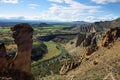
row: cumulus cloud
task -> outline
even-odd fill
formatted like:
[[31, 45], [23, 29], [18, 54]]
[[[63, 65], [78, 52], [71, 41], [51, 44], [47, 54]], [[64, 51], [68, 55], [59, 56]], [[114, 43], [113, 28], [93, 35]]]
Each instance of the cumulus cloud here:
[[1, 3], [8, 3], [17, 4], [18, 2], [18, 0], [0, 0]]
[[92, 2], [94, 2], [98, 4], [102, 4], [113, 3], [120, 2], [120, 0], [92, 0]]
[[62, 3], [65, 1], [63, 0], [48, 0], [51, 2]]
[[35, 8], [41, 5], [36, 4], [29, 4], [29, 7], [32, 9], [37, 9]]
[[104, 21], [107, 20], [112, 20], [118, 18], [118, 16], [114, 16], [113, 14], [107, 14], [109, 15], [100, 16], [99, 19]]
[[58, 0], [60, 1], [54, 0], [50, 0], [48, 1], [54, 2], [55, 2], [55, 1], [59, 3], [60, 2], [65, 4], [69, 6], [64, 6], [60, 4], [52, 3], [52, 5], [48, 10], [43, 12], [43, 13], [40, 14], [41, 18], [39, 19], [47, 19], [45, 18], [52, 20], [50, 19], [55, 20], [62, 21], [60, 20], [65, 21], [73, 21], [80, 20], [84, 20], [85, 17], [94, 13], [99, 12], [99, 10], [97, 10], [101, 7], [99, 6], [93, 6], [85, 5], [79, 2], [72, 0]]
[[88, 21], [93, 21], [91, 22], [100, 21], [106, 21], [113, 20], [119, 17], [112, 14], [104, 14], [106, 15], [98, 16], [88, 16], [83, 20]]
[[0, 15], [0, 19], [25, 19], [24, 16], [13, 14], [14, 15], [9, 15], [3, 14], [5, 15], [1, 14]]
[[[90, 22], [99, 21], [103, 20], [101, 21], [110, 20], [117, 18], [119, 16], [113, 16], [115, 15], [105, 13], [105, 12], [100, 10], [101, 8], [100, 6], [96, 6], [86, 5], [81, 3], [74, 0], [60, 0], [62, 4], [63, 3], [68, 5], [66, 6], [64, 6], [59, 4], [53, 3], [51, 7], [47, 10], [49, 11], [45, 11], [44, 14], [42, 12], [41, 15], [40, 19], [44, 19], [46, 18], [52, 20], [50, 19], [54, 20], [71, 21], [79, 21], [77, 20], [82, 21], [88, 21]], [[49, 1], [53, 2], [56, 0], [52, 1], [54, 0], [50, 0]]]
[[[32, 14], [16, 15], [15, 14], [9, 15], [11, 14], [7, 15], [0, 15], [1, 19], [2, 18], [4, 17], [8, 19], [11, 18], [17, 18], [21, 19], [19, 18], [26, 20], [47, 20], [62, 21], [87, 21], [91, 22], [105, 20], [111, 20], [116, 18], [119, 16], [117, 16], [103, 12], [102, 10], [101, 12], [101, 8], [100, 6], [96, 6], [86, 5], [81, 3], [74, 0], [49, 0], [51, 3], [51, 8], [50, 6], [47, 10], [41, 11], [40, 11], [39, 15], [38, 13], [36, 14]], [[28, 6], [33, 9], [37, 9], [37, 7], [41, 6], [37, 4], [29, 4]], [[67, 6], [62, 5], [62, 3], [66, 4]], [[58, 4], [59, 3], [61, 4]]]

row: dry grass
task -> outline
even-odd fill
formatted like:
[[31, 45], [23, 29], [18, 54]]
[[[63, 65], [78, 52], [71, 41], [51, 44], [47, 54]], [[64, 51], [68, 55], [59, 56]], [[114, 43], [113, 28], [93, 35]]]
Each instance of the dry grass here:
[[[115, 80], [120, 80], [120, 38], [108, 49], [109, 48], [105, 48], [103, 47], [99, 48], [99, 50], [95, 52], [90, 56], [89, 55], [88, 59], [84, 59], [81, 65], [75, 69], [70, 71], [70, 72], [67, 73], [67, 75], [62, 75], [64, 76], [57, 75], [56, 77], [56, 75], [45, 77], [41, 79], [37, 79], [40, 80], [104, 80], [105, 77], [110, 73], [112, 73], [112, 77], [107, 77], [109, 78], [105, 80], [112, 80], [112, 78], [113, 76]], [[69, 52], [72, 51], [73, 48], [73, 52], [77, 49], [77, 51], [81, 47], [75, 48], [76, 47], [71, 47], [68, 43], [67, 45], [67, 49]], [[74, 55], [72, 52], [69, 54]], [[71, 45], [73, 46], [75, 44]], [[79, 53], [78, 51], [77, 55]], [[96, 63], [98, 64], [95, 64]]]
[[[67, 77], [75, 75], [73, 76], [76, 76], [72, 79], [74, 80], [103, 80], [104, 77], [107, 76], [108, 73], [112, 72], [114, 76], [115, 80], [119, 80], [120, 78], [120, 53], [119, 55], [120, 51], [120, 41], [118, 40], [117, 40], [110, 49], [101, 47], [98, 51], [96, 51], [93, 55], [89, 56], [89, 59], [88, 60], [84, 59], [82, 64], [77, 68], [76, 69], [71, 71], [67, 74], [66, 79], [67, 80]], [[96, 62], [99, 64], [94, 64], [94, 62]]]

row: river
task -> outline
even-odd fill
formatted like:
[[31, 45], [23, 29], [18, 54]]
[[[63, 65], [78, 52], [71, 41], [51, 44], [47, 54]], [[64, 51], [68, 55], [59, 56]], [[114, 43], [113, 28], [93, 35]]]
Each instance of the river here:
[[61, 54], [52, 58], [49, 59], [41, 62], [38, 61], [32, 64], [32, 68], [39, 66], [39, 65], [51, 63], [56, 61], [60, 59], [61, 59], [61, 58], [66, 56], [67, 52], [61, 45], [58, 45], [57, 47], [61, 52]]

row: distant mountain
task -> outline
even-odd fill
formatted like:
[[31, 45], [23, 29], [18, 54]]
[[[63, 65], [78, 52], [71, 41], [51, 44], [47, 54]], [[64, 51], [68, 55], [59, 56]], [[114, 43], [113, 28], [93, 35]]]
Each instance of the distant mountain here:
[[74, 21], [70, 23], [74, 24], [89, 24], [91, 22], [79, 21]]
[[43, 27], [50, 26], [54, 26], [51, 24], [45, 23], [42, 23], [38, 24], [38, 27]]
[[0, 19], [0, 22], [24, 22], [26, 20], [16, 19]]

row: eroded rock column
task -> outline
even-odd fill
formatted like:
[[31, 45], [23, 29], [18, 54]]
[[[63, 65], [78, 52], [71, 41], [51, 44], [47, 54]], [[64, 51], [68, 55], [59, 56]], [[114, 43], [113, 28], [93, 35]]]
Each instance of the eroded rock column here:
[[11, 28], [11, 29], [13, 32], [13, 36], [14, 40], [17, 45], [17, 54], [15, 60], [13, 62], [14, 66], [13, 67], [14, 70], [18, 70], [24, 72], [28, 74], [31, 74], [31, 58], [32, 44], [33, 40], [32, 39], [33, 31], [32, 27], [28, 24], [24, 23], [20, 23], [22, 24], [18, 24]]

